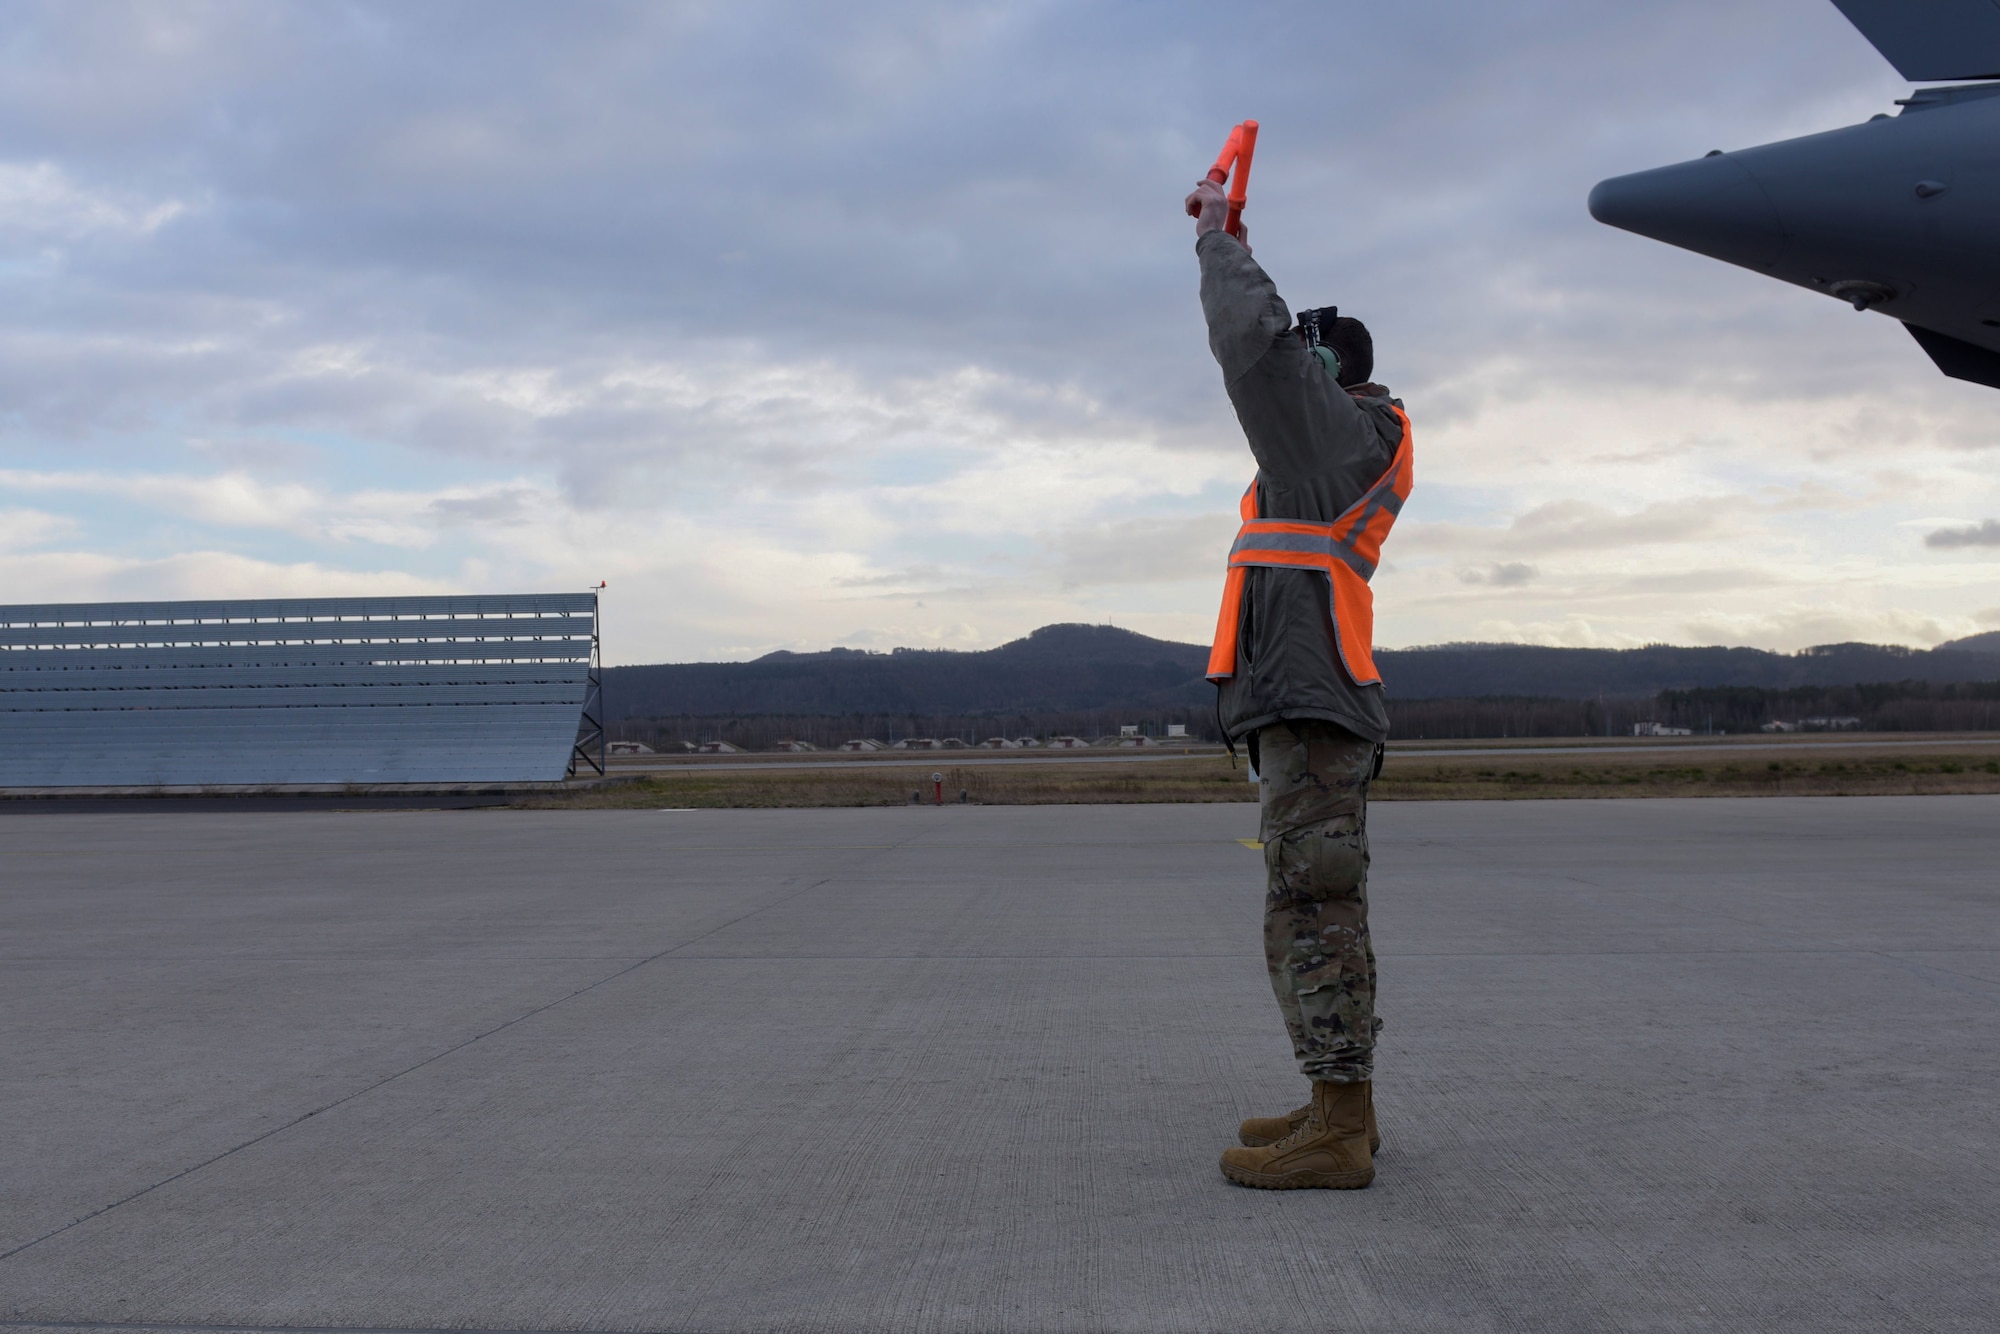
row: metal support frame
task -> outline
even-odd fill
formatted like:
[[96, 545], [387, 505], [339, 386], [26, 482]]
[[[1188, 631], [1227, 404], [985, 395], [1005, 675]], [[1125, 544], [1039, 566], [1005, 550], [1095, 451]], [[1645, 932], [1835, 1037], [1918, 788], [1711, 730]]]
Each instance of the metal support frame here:
[[601, 652], [601, 608], [598, 594], [592, 593], [592, 625], [585, 694], [577, 739], [573, 744], [566, 776], [574, 779], [579, 770], [579, 762], [590, 767], [600, 777], [606, 775], [607, 739], [603, 701]]

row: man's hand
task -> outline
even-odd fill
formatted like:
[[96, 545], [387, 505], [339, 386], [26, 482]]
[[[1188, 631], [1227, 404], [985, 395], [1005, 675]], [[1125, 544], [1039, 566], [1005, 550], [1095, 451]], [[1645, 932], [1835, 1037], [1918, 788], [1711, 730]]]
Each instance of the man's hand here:
[[[1205, 179], [1185, 198], [1186, 213], [1195, 219], [1195, 231], [1198, 239], [1209, 232], [1223, 230], [1226, 223], [1229, 206], [1227, 197], [1221, 185]], [[1237, 238], [1248, 252], [1247, 228], [1240, 223], [1241, 235]]]
[[1195, 230], [1198, 238], [1212, 231], [1221, 230], [1225, 226], [1228, 208], [1227, 198], [1221, 186], [1211, 180], [1203, 179], [1187, 197], [1185, 204], [1187, 214], [1195, 219]]

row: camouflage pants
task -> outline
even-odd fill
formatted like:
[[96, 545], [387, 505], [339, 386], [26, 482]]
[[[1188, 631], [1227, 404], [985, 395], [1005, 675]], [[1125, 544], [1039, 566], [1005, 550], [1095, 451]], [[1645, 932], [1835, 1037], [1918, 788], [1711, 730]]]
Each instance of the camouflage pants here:
[[1268, 877], [1264, 943], [1272, 985], [1302, 1071], [1313, 1079], [1344, 1083], [1371, 1079], [1374, 1043], [1382, 1022], [1374, 1016], [1376, 969], [1367, 920], [1366, 788], [1374, 765], [1376, 746], [1328, 723], [1299, 719], [1260, 729], [1258, 736], [1262, 842]]

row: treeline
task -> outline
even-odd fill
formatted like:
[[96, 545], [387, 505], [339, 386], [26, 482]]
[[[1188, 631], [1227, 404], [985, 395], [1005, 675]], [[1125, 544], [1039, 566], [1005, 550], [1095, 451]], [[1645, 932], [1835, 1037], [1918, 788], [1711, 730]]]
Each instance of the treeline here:
[[[1767, 688], [1735, 686], [1662, 691], [1651, 697], [1578, 700], [1526, 697], [1386, 700], [1394, 737], [1407, 740], [1630, 736], [1634, 724], [1653, 723], [1716, 734], [1752, 732], [1771, 722], [1795, 723], [1812, 718], [1858, 718], [1861, 731], [2000, 730], [2000, 681], [1948, 683], [1903, 681], [1836, 687]], [[610, 726], [613, 739], [639, 741], [664, 752], [720, 739], [745, 750], [767, 750], [784, 741], [803, 741], [825, 750], [862, 738], [888, 743], [911, 738], [956, 738], [974, 746], [989, 738], [1076, 736], [1089, 740], [1117, 735], [1121, 727], [1137, 726], [1145, 737], [1165, 739], [1169, 725], [1184, 726], [1189, 740], [1214, 743], [1221, 739], [1213, 707], [1132, 707], [1128, 708], [967, 713], [735, 714], [621, 719]]]
[[1652, 721], [1704, 731], [1749, 731], [1771, 721], [1794, 722], [1809, 718], [1854, 717], [1862, 730], [1891, 732], [1985, 730], [2000, 728], [2000, 681], [1941, 683], [1908, 680], [1834, 687], [1802, 687], [1781, 689], [1729, 686], [1663, 691], [1655, 702], [1658, 713]]
[[2000, 654], [1985, 637], [1927, 650], [1860, 643], [1825, 644], [1786, 654], [1743, 648], [1656, 645], [1624, 650], [1571, 648], [1510, 644], [1451, 644], [1415, 649], [1377, 651], [1376, 658], [1393, 692], [1404, 698], [1462, 699], [1491, 697], [1588, 700], [1599, 697], [1652, 698], [1657, 692], [1729, 685], [1771, 690], [1843, 686], [1853, 682], [1923, 681], [1941, 683], [2000, 677]]
[[1190, 740], [1220, 741], [1213, 710], [1182, 708], [1143, 708], [1135, 709], [926, 715], [914, 713], [687, 715], [670, 718], [624, 718], [609, 725], [611, 739], [639, 741], [663, 752], [719, 740], [746, 750], [767, 750], [784, 741], [800, 741], [828, 750], [850, 740], [869, 739], [889, 744], [912, 738], [955, 738], [975, 746], [989, 738], [1077, 736], [1088, 740], [1117, 735], [1122, 726], [1138, 726], [1147, 737], [1164, 740], [1169, 724], [1185, 726]]
[[1394, 736], [1404, 739], [1629, 736], [1635, 724], [1654, 723], [1707, 735], [1752, 732], [1771, 722], [1798, 723], [1809, 719], [1855, 718], [1860, 730], [1889, 732], [2000, 730], [2000, 681], [1942, 683], [1907, 680], [1846, 686], [1774, 688], [1727, 686], [1661, 691], [1651, 697], [1580, 700], [1540, 698], [1388, 699]]
[[1391, 697], [1386, 701], [1393, 737], [1408, 740], [1527, 737], [1575, 737], [1630, 734], [1633, 723], [1653, 721], [1657, 708], [1647, 699], [1576, 700], [1524, 697], [1401, 699]]

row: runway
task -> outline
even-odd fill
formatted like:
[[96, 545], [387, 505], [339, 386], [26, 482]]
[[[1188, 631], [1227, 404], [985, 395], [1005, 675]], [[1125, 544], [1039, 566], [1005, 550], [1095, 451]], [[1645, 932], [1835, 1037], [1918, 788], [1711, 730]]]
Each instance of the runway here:
[[1395, 803], [1374, 810], [1374, 914], [1386, 1020], [1377, 1088], [1385, 1147], [1369, 1191], [1264, 1193], [1229, 1186], [1213, 1165], [1241, 1116], [1286, 1110], [1300, 1095], [1261, 967], [1255, 811], [1250, 805], [722, 811], [27, 814], [0, 823], [0, 1322], [15, 1328], [694, 1331], [1981, 1330], [2000, 1307], [2000, 873], [2000, 797]]

